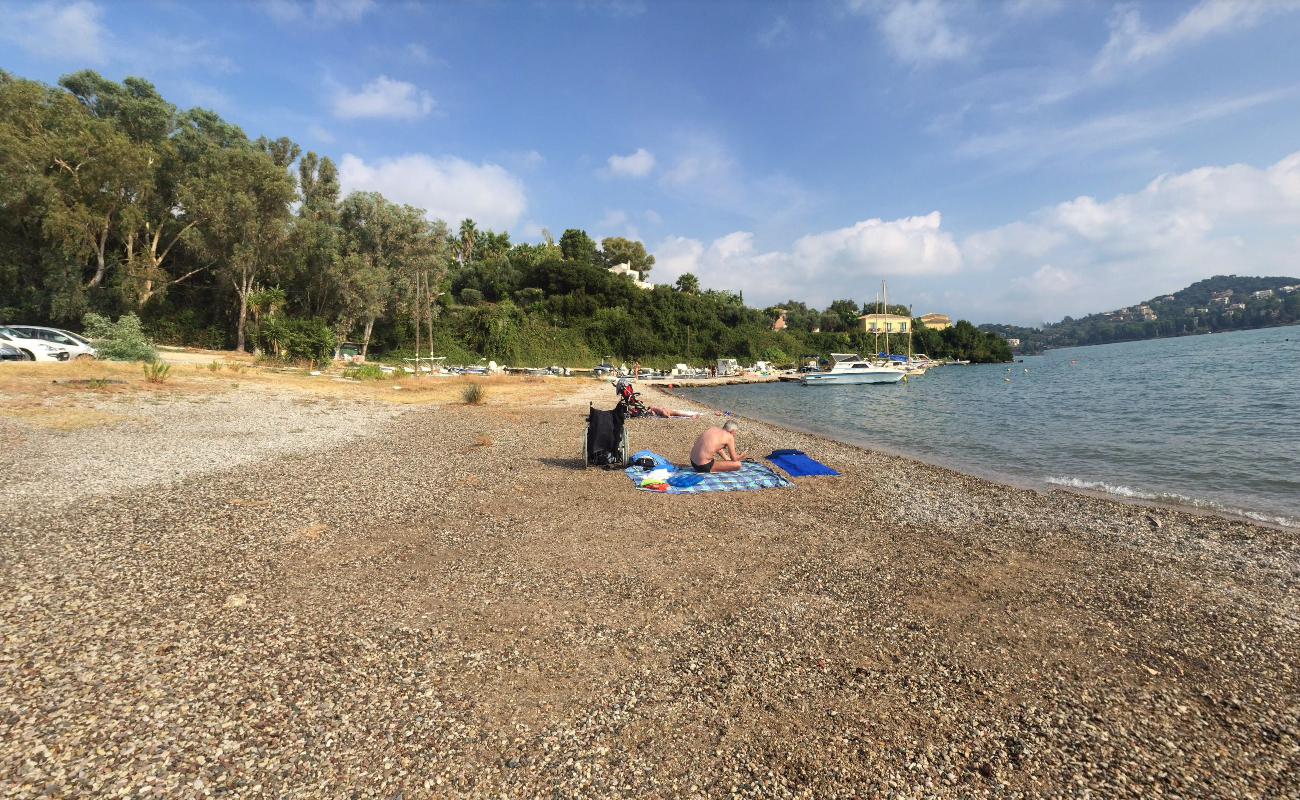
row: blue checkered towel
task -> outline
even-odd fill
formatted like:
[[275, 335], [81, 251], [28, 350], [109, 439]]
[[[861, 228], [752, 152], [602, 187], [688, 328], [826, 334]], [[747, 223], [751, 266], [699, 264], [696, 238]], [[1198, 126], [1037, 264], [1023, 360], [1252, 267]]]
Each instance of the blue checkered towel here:
[[[688, 486], [669, 486], [665, 494], [696, 494], [709, 492], [740, 491], [774, 488], [784, 488], [792, 486], [792, 482], [783, 477], [768, 467], [758, 462], [746, 461], [740, 470], [734, 472], [712, 473], [700, 473], [701, 482]], [[624, 472], [638, 487], [646, 471], [638, 467], [629, 467]], [[642, 491], [656, 491], [644, 487]]]

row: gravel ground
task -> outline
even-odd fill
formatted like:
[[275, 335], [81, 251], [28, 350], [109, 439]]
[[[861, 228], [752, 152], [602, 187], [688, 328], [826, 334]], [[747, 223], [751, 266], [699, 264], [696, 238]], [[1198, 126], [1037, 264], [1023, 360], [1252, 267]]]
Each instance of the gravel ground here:
[[[94, 462], [101, 484], [122, 487], [65, 502], [7, 502], [0, 512], [0, 796], [546, 797], [1296, 797], [1299, 791], [1300, 552], [1292, 536], [1243, 523], [1059, 492], [1037, 494], [747, 421], [740, 437], [746, 450], [797, 446], [845, 473], [841, 479], [803, 479], [791, 490], [681, 497], [635, 492], [621, 473], [580, 469], [578, 454], [588, 398], [609, 398], [605, 387], [580, 392], [569, 404], [417, 407], [404, 413], [299, 403], [276, 424], [245, 427], [237, 448], [219, 437], [198, 436], [167, 450], [123, 427], [89, 434], [114, 456]], [[631, 421], [632, 444], [682, 459], [705, 420]], [[192, 416], [213, 431], [248, 417], [248, 405], [234, 401], [187, 407], [149, 406], [142, 414]], [[314, 430], [351, 413], [350, 439], [285, 440], [287, 425]], [[175, 477], [161, 460], [203, 461], [223, 465]], [[55, 449], [60, 433], [45, 432], [23, 446]], [[230, 470], [224, 458], [239, 448], [248, 456]]]

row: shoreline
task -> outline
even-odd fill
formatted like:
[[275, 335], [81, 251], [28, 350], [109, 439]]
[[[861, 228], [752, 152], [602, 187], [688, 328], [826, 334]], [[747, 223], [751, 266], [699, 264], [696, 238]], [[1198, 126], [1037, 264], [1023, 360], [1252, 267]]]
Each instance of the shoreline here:
[[[932, 467], [949, 470], [969, 477], [1009, 487], [1035, 491], [1045, 495], [1055, 492], [1074, 493], [1134, 506], [1165, 509], [1183, 513], [1205, 515], [1230, 521], [1243, 522], [1282, 532], [1300, 534], [1300, 520], [1269, 512], [1225, 507], [1215, 501], [1190, 497], [1180, 500], [1141, 496], [1149, 491], [1139, 488], [1115, 485], [1115, 489], [1127, 489], [1130, 494], [1064, 483], [1056, 483], [1047, 478], [1033, 479], [929, 457], [925, 455], [869, 441], [835, 437], [828, 433], [804, 427], [795, 422], [762, 417], [753, 417], [758, 421], [805, 435], [893, 458], [905, 459]], [[675, 390], [695, 388], [678, 386], [674, 389], [655, 387], [658, 391], [710, 411], [718, 411]], [[1083, 479], [1066, 478], [1083, 483]], [[1113, 486], [1103, 480], [1102, 485]]]
[[[341, 785], [368, 796], [563, 797], [1070, 797], [1085, 788], [1110, 797], [1293, 795], [1300, 649], [1300, 542], [1262, 526], [1072, 494], [1016, 488], [905, 458], [866, 458], [867, 449], [741, 417], [742, 449], [800, 447], [842, 475], [798, 480], [790, 489], [679, 496], [637, 491], [621, 470], [584, 469], [578, 456], [587, 405], [614, 406], [608, 383], [553, 380], [487, 382], [487, 405], [459, 403], [456, 388], [411, 381], [403, 390], [334, 384], [287, 395], [279, 383], [191, 381], [147, 390], [138, 376], [119, 394], [32, 383], [75, 409], [93, 399], [102, 415], [134, 415], [133, 423], [85, 419], [86, 427], [32, 428], [0, 415], [0, 430], [29, 451], [116, 453], [96, 465], [105, 491], [72, 503], [41, 503], [37, 494], [67, 491], [41, 460], [13, 473], [34, 502], [0, 507], [6, 550], [0, 565], [0, 685], [7, 686], [0, 780], [23, 795], [111, 795], [148, 785], [156, 796], [188, 795], [195, 786], [229, 796], [325, 794]], [[629, 420], [630, 445], [682, 461], [699, 431], [718, 417]], [[224, 439], [225, 446], [262, 451], [236, 468], [185, 472]], [[223, 425], [263, 403], [277, 422], [222, 438]], [[150, 453], [159, 466], [147, 486], [120, 483]], [[356, 434], [340, 440], [312, 434], [328, 418]], [[648, 388], [650, 398], [696, 402]], [[435, 392], [430, 403], [393, 406]]]

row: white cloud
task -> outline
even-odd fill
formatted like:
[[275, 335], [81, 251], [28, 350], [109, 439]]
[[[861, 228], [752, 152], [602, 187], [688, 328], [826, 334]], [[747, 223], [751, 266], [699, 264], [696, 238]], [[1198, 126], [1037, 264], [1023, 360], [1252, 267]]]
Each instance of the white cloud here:
[[607, 170], [609, 175], [621, 177], [645, 177], [654, 169], [656, 160], [653, 154], [644, 148], [639, 148], [634, 152], [628, 155], [611, 155], [607, 160]]
[[1137, 8], [1133, 6], [1118, 6], [1111, 15], [1109, 39], [1093, 67], [1094, 74], [1110, 73], [1118, 68], [1160, 57], [1181, 47], [1191, 45], [1217, 34], [1254, 27], [1268, 14], [1300, 10], [1300, 3], [1295, 0], [1202, 0], [1164, 31], [1154, 31], [1147, 29]]
[[1210, 101], [1202, 100], [1181, 106], [1110, 114], [1059, 127], [1011, 127], [992, 133], [973, 136], [958, 146], [956, 153], [965, 158], [996, 158], [1003, 169], [1024, 169], [1061, 156], [1072, 158], [1121, 147], [1181, 132], [1190, 125], [1234, 116], [1248, 110], [1294, 96], [1297, 90], [1292, 88]]
[[435, 103], [430, 94], [407, 82], [394, 80], [382, 75], [355, 92], [345, 89], [338, 89], [333, 100], [333, 113], [340, 118], [349, 119], [413, 119], [425, 116], [433, 110]]
[[941, 216], [937, 211], [927, 215], [893, 220], [869, 219], [844, 228], [804, 236], [795, 241], [789, 250], [759, 252], [751, 232], [736, 231], [716, 239], [706, 247], [702, 241], [680, 237], [666, 237], [654, 250], [656, 280], [669, 283], [685, 272], [695, 273], [706, 287], [744, 290], [748, 301], [762, 305], [794, 297], [821, 305], [839, 297], [853, 296], [881, 278], [902, 278], [953, 274], [962, 268], [963, 258], [952, 236], [941, 229]]
[[751, 232], [736, 231], [709, 241], [678, 236], [667, 236], [654, 247], [656, 282], [671, 282], [685, 272], [695, 273], [708, 288], [742, 290], [749, 303], [762, 306], [794, 297], [822, 307], [835, 298], [867, 299], [879, 279], [889, 279], [891, 296], [902, 302], [932, 303], [941, 297], [948, 311], [976, 320], [1033, 323], [1119, 307], [1178, 289], [1204, 277], [1223, 273], [1295, 275], [1297, 246], [1296, 221], [1300, 219], [1300, 151], [1265, 168], [1246, 165], [1213, 166], [1159, 176], [1138, 191], [1105, 199], [1082, 196], [1043, 208], [1021, 219], [957, 239], [944, 229], [939, 212], [892, 220], [870, 219], [842, 228], [804, 235], [782, 250], [761, 250]]
[[374, 0], [313, 0], [309, 2], [298, 0], [266, 0], [261, 7], [271, 16], [278, 21], [285, 23], [301, 21], [308, 19], [327, 24], [358, 21], [375, 6]]
[[308, 134], [321, 143], [334, 143], [335, 137], [329, 130], [318, 124], [313, 123], [308, 126]]
[[850, 0], [848, 6], [854, 12], [872, 15], [886, 42], [897, 58], [912, 65], [923, 65], [961, 59], [968, 55], [972, 46], [971, 36], [956, 27], [952, 20], [953, 4], [940, 0]]
[[8, 5], [0, 15], [0, 40], [6, 40], [18, 45], [34, 56], [50, 60], [96, 64], [105, 63], [111, 44], [109, 35], [102, 22], [103, 10], [98, 4], [84, 0], [67, 3], [46, 2], [22, 10]]
[[1300, 218], [1300, 155], [1300, 151], [1264, 169], [1241, 164], [1201, 168], [1156, 178], [1140, 191], [1106, 200], [1083, 196], [1036, 211], [1027, 219], [971, 235], [960, 246], [971, 267], [993, 272], [1016, 288], [1018, 294], [982, 298], [992, 316], [1024, 315], [1026, 305], [1033, 306], [1044, 318], [1106, 310], [1177, 289], [1209, 275], [1235, 272], [1251, 274], [1293, 274], [1296, 266], [1294, 240], [1295, 221]]
[[809, 193], [797, 182], [781, 174], [752, 177], [745, 174], [740, 165], [720, 139], [709, 134], [691, 133], [678, 136], [672, 161], [662, 170], [658, 180], [660, 186], [685, 204], [702, 205], [760, 220], [769, 225], [796, 215], [808, 206]]
[[482, 226], [503, 230], [515, 225], [528, 206], [524, 186], [518, 178], [499, 165], [490, 163], [476, 164], [454, 157], [435, 158], [424, 154], [413, 154], [367, 162], [353, 154], [345, 154], [340, 163], [340, 182], [345, 193], [353, 191], [378, 191], [391, 200], [425, 209], [428, 219], [442, 219], [454, 227], [461, 219], [472, 218]]
[[759, 33], [756, 38], [758, 43], [763, 47], [772, 48], [784, 44], [789, 41], [792, 33], [791, 25], [785, 16], [778, 15], [769, 26]]
[[943, 275], [958, 271], [962, 265], [962, 256], [951, 235], [941, 229], [941, 214], [936, 211], [927, 215], [906, 218], [887, 222], [880, 219], [861, 221], [849, 227], [801, 237], [794, 245], [794, 257], [801, 262], [816, 265], [816, 270], [840, 273], [882, 275]]
[[1049, 16], [1062, 10], [1065, 5], [1064, 0], [1004, 0], [1003, 9], [1008, 16], [1016, 19]]

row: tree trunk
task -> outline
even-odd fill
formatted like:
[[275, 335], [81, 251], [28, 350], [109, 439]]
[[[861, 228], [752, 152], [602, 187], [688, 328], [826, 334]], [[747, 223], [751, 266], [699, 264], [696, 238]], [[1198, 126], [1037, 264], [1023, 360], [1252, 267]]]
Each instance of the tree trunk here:
[[368, 344], [370, 340], [373, 328], [374, 318], [368, 318], [365, 324], [361, 352], [362, 361], [366, 360], [368, 352]]
[[99, 286], [102, 282], [105, 276], [106, 270], [106, 249], [109, 232], [109, 221], [106, 220], [99, 233], [98, 239], [96, 243], [96, 271], [85, 287], [92, 288]]
[[248, 313], [248, 299], [251, 292], [251, 278], [246, 271], [241, 278], [241, 282], [236, 286], [240, 300], [240, 304], [237, 331], [237, 351], [246, 353], [245, 342], [245, 332]]

